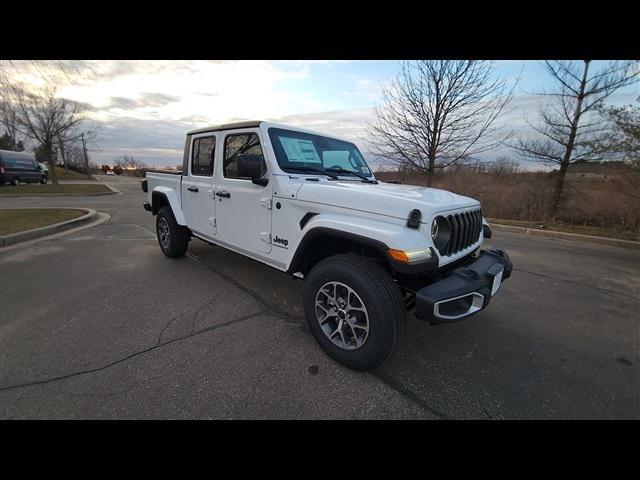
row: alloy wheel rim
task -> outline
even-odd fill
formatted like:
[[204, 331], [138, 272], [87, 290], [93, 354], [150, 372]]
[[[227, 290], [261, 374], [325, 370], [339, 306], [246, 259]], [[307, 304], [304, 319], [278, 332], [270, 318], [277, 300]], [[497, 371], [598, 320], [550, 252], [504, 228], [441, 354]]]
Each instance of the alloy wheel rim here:
[[369, 321], [367, 309], [359, 295], [349, 286], [341, 282], [333, 281], [325, 283], [318, 291], [315, 300], [315, 311], [317, 320], [321, 329], [327, 338], [335, 345], [344, 350], [355, 350], [363, 346], [368, 337], [369, 329]]
[[160, 242], [163, 248], [168, 249], [170, 246], [170, 233], [168, 223], [164, 217], [159, 219], [158, 226], [158, 233]]

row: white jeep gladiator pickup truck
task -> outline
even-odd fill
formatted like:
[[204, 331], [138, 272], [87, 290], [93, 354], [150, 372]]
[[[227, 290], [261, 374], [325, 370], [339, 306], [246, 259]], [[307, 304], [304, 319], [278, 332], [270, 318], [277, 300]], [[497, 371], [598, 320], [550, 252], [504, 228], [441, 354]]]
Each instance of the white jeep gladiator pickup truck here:
[[491, 232], [477, 200], [434, 188], [378, 182], [357, 147], [350, 142], [298, 128], [261, 121], [251, 121], [193, 130], [186, 135], [182, 172], [148, 172], [141, 188], [149, 196], [144, 208], [156, 215], [157, 239], [164, 255], [174, 258], [184, 256], [193, 236], [246, 256], [304, 280], [303, 302], [306, 319], [318, 343], [334, 360], [355, 370], [375, 369], [393, 354], [403, 333], [408, 310], [415, 310], [415, 317], [433, 324], [460, 320], [483, 310], [513, 270], [506, 251], [478, 249]]

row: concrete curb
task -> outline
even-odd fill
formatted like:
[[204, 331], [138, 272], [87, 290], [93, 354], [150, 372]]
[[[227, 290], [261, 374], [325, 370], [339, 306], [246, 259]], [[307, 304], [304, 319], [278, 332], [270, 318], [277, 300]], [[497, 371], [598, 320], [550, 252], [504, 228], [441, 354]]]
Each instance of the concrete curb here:
[[98, 196], [118, 194], [122, 194], [122, 192], [116, 188], [106, 183], [97, 180], [93, 182], [88, 182], [84, 183], [80, 182], [60, 183], [62, 185], [102, 185], [111, 191], [106, 192], [70, 193], [40, 193], [18, 194], [14, 194], [2, 195], [2, 191], [0, 191], [0, 198], [27, 197], [42, 197], [81, 196]]
[[[115, 194], [122, 194], [122, 192], [116, 188], [107, 183], [99, 182], [102, 185], [104, 185], [108, 188]], [[105, 194], [110, 194], [108, 193], [102, 193]]]
[[619, 247], [635, 249], [640, 249], [640, 242], [618, 239], [607, 237], [601, 237], [589, 235], [546, 230], [491, 223], [490, 221], [490, 225], [493, 230], [510, 232], [542, 237], [584, 241], [594, 243]]
[[88, 223], [59, 232], [19, 243], [0, 248], [0, 253], [8, 252], [17, 249], [26, 248], [32, 245], [53, 240], [70, 235], [74, 234], [81, 231], [92, 228], [106, 222], [112, 218], [109, 214], [98, 212], [89, 223]]
[[33, 194], [17, 194], [1, 195], [0, 193], [0, 198], [6, 199], [9, 198], [34, 197], [67, 197], [90, 196], [100, 196], [107, 195], [122, 194], [123, 193], [113, 188], [108, 185], [100, 183], [112, 191], [108, 192], [80, 193], [62, 193], [40, 194], [35, 193]]
[[97, 213], [95, 210], [86, 208], [68, 207], [39, 207], [42, 208], [66, 208], [74, 210], [80, 210], [88, 212], [81, 216], [67, 221], [41, 227], [11, 234], [4, 236], [0, 236], [0, 247], [12, 245], [47, 236], [83, 225], [93, 220]]

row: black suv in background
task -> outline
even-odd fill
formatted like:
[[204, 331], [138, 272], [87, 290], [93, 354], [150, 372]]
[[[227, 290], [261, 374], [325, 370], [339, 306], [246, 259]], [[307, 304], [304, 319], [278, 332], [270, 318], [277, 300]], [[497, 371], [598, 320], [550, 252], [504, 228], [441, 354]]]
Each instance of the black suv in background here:
[[25, 152], [19, 152], [4, 150], [0, 150], [0, 185], [7, 183], [16, 186], [22, 183], [38, 183], [47, 184], [47, 172], [42, 171], [41, 167], [36, 160], [34, 154]]

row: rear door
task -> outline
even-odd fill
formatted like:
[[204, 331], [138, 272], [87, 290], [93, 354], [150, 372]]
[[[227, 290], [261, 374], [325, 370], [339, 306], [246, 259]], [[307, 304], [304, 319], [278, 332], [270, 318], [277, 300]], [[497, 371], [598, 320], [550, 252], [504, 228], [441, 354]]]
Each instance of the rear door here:
[[40, 182], [40, 181], [42, 177], [42, 173], [38, 164], [37, 161], [33, 160], [32, 163], [31, 170], [29, 173], [29, 178], [31, 182]]
[[213, 181], [215, 152], [216, 152], [217, 134], [207, 133], [192, 136], [189, 155], [189, 168], [183, 175], [181, 186], [182, 207], [188, 227], [195, 233], [204, 237], [214, 237], [217, 231], [216, 216], [216, 204], [214, 194], [214, 185]]
[[262, 156], [262, 165], [263, 179], [269, 175], [264, 157], [258, 128], [232, 132], [223, 132], [221, 157], [222, 163], [222, 168], [217, 168], [216, 175], [216, 190], [219, 237], [227, 242], [232, 246], [237, 246], [254, 252], [267, 253], [271, 252], [271, 203], [272, 189], [271, 182], [265, 186], [253, 184], [250, 178], [239, 177], [237, 171], [237, 156], [242, 154]]

